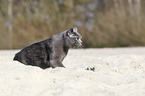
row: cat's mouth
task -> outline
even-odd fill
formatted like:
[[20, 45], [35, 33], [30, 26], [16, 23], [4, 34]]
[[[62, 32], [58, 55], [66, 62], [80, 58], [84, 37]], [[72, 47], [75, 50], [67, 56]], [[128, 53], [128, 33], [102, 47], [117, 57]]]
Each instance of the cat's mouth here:
[[78, 47], [82, 46], [82, 43], [78, 43], [80, 44], [74, 44], [74, 47]]

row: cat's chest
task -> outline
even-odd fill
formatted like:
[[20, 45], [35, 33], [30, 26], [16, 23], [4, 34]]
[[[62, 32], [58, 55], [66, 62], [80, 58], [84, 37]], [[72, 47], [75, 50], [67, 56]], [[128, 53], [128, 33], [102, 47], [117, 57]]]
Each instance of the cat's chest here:
[[60, 60], [63, 61], [63, 60], [66, 56], [68, 52], [68, 50], [62, 49], [61, 49], [60, 53], [59, 57], [60, 55]]

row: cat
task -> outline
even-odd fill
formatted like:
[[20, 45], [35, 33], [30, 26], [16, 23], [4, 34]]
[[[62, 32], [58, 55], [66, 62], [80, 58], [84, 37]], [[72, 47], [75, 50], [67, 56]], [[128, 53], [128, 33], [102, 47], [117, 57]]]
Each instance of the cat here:
[[63, 59], [65, 58], [67, 54], [69, 49], [73, 47], [80, 47], [82, 44], [82, 40], [81, 42], [82, 37], [78, 32], [76, 26], [75, 28], [71, 28], [63, 32], [57, 34], [43, 41], [35, 43], [22, 49], [21, 51], [16, 54], [13, 60], [16, 60], [26, 65], [38, 66], [39, 67], [43, 69], [49, 68], [50, 67], [54, 68], [59, 67], [65, 67], [62, 63]]

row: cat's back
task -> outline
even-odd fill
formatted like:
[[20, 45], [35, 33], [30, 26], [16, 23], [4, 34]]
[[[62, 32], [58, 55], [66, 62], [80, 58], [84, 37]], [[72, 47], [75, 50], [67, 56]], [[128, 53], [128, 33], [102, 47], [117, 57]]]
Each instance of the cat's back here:
[[21, 61], [22, 59], [31, 58], [32, 59], [37, 57], [42, 58], [44, 58], [46, 55], [46, 44], [48, 48], [49, 44], [48, 43], [47, 44], [48, 40], [43, 40], [45, 41], [37, 42], [26, 47], [21, 50], [15, 55], [14, 60], [16, 60]]

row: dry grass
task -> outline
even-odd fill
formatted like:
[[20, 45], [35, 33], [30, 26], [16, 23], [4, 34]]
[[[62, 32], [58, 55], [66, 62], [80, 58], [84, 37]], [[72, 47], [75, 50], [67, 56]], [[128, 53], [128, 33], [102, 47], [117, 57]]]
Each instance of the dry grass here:
[[[35, 42], [43, 40], [51, 36], [52, 35], [65, 30], [69, 28], [74, 26], [78, 27], [79, 31], [83, 37], [83, 47], [114, 47], [135, 46], [143, 46], [145, 43], [145, 31], [144, 33], [145, 27], [144, 28], [145, 22], [145, 13], [144, 15], [145, 7], [144, 9], [142, 5], [142, 11], [139, 13], [141, 21], [138, 21], [137, 15], [135, 12], [132, 16], [129, 9], [126, 4], [122, 7], [124, 8], [120, 7], [116, 10], [113, 6], [108, 9], [105, 9], [105, 11], [101, 11], [96, 8], [96, 9], [92, 11], [88, 10], [87, 5], [90, 1], [85, 0], [85, 2], [79, 1], [68, 0], [64, 0], [64, 3], [59, 3], [54, 0], [42, 0], [38, 2], [40, 3], [35, 2], [35, 4], [30, 0], [14, 0], [13, 5], [13, 42], [8, 42], [8, 37], [9, 37], [7, 25], [7, 21], [8, 17], [7, 12], [7, 2], [4, 1], [6, 0], [1, 0], [2, 4], [0, 12], [0, 26], [1, 24], [0, 33], [0, 45], [1, 43], [0, 49], [7, 49], [9, 48], [8, 43], [13, 43], [13, 48], [22, 48], [26, 46]], [[92, 18], [93, 22], [89, 22], [89, 20], [87, 16], [86, 15], [87, 12], [91, 12], [95, 15]], [[87, 24], [91, 24], [93, 26], [91, 30], [87, 28]], [[73, 22], [77, 21], [81, 22], [81, 25], [78, 25]], [[83, 10], [78, 9], [78, 6], [85, 6], [81, 9]]]

